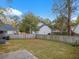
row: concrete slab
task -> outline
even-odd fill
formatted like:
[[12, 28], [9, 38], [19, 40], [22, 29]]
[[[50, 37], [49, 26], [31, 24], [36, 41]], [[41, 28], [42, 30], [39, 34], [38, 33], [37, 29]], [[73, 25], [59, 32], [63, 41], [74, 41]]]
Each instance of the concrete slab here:
[[0, 59], [39, 59], [26, 50], [19, 50], [19, 51], [7, 53], [5, 54], [0, 54]]

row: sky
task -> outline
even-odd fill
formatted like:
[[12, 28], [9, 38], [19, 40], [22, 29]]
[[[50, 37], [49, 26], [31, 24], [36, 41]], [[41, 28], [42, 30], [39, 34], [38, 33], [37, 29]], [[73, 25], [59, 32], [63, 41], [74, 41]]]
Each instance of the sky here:
[[[52, 13], [52, 9], [51, 11], [53, 2], [52, 0], [14, 0], [12, 4], [11, 3], [11, 7], [20, 11], [24, 14], [28, 12], [31, 12], [36, 15], [44, 18], [48, 18], [52, 20], [56, 18], [55, 17]], [[0, 6], [6, 8], [8, 7], [8, 4], [4, 1], [6, 0], [0, 0]]]

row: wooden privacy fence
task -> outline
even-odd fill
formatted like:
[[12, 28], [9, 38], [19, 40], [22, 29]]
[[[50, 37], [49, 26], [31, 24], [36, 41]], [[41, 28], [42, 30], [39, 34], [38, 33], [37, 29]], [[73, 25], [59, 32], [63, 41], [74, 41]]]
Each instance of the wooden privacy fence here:
[[49, 40], [58, 41], [71, 44], [75, 45], [79, 45], [79, 36], [67, 36], [55, 35], [37, 35], [36, 38], [40, 39], [44, 39]]
[[10, 35], [10, 38], [17, 39], [15, 38], [19, 39], [23, 38], [21, 39], [36, 39], [49, 40], [58, 41], [71, 44], [79, 45], [79, 36], [67, 36], [55, 35], [35, 35], [31, 34], [28, 34], [24, 35]]
[[35, 39], [35, 35], [31, 34], [22, 34], [18, 35], [10, 35], [9, 34], [10, 38], [15, 39]]

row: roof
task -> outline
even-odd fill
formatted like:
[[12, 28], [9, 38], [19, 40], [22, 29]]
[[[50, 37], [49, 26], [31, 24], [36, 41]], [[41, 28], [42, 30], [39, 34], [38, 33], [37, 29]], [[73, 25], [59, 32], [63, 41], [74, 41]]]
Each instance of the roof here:
[[73, 32], [76, 32], [74, 33], [79, 34], [79, 25], [78, 25], [74, 28]]
[[[39, 29], [43, 27], [43, 26], [47, 26], [47, 25], [43, 23], [40, 23], [37, 25]], [[49, 25], [48, 27], [50, 28]]]
[[41, 22], [37, 25], [39, 29], [43, 27], [44, 26], [48, 26], [51, 30], [51, 27], [44, 23]]
[[4, 31], [8, 30], [12, 31], [16, 31], [16, 29], [12, 26], [8, 24], [6, 24], [2, 26], [1, 25], [0, 30], [6, 30]]

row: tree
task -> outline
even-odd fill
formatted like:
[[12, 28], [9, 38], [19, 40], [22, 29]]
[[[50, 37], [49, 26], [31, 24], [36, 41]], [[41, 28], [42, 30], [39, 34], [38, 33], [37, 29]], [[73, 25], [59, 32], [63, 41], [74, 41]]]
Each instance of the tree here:
[[76, 22], [76, 24], [79, 24], [79, 17], [78, 15]]
[[70, 27], [71, 24], [70, 23], [72, 14], [73, 14], [77, 11], [78, 7], [77, 9], [78, 5], [77, 2], [78, 4], [79, 0], [55, 0], [59, 2], [57, 4], [56, 2], [53, 6], [53, 9], [52, 9], [55, 13], [55, 14], [59, 15], [63, 15], [67, 16], [67, 23], [68, 33], [70, 36], [71, 32], [71, 25]]
[[15, 16], [10, 17], [15, 20], [13, 21], [16, 23], [12, 24], [16, 27], [17, 31], [17, 35], [19, 31], [19, 27], [20, 17], [15, 15]]
[[65, 32], [66, 32], [67, 28], [66, 30], [67, 26], [66, 27], [67, 21], [66, 19], [68, 18], [64, 16], [58, 16], [56, 20], [54, 20], [55, 24], [54, 23], [54, 28], [60, 30], [62, 32], [60, 33]]
[[[2, 18], [6, 19], [6, 16], [2, 13], [6, 10], [5, 9], [0, 7], [0, 17], [4, 17]], [[4, 22], [3, 24], [2, 19], [0, 19], [0, 26], [4, 25]]]
[[41, 22], [48, 26], [52, 29], [53, 29], [52, 26], [52, 21], [50, 19], [46, 18], [47, 19], [41, 19], [41, 21], [39, 22]]
[[38, 29], [37, 25], [39, 21], [39, 18], [31, 13], [27, 13], [29, 14], [25, 15], [20, 25], [20, 31], [28, 33], [32, 33], [32, 31], [36, 32]]
[[52, 22], [47, 18], [43, 20], [42, 21], [46, 24], [50, 24]]

